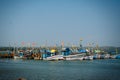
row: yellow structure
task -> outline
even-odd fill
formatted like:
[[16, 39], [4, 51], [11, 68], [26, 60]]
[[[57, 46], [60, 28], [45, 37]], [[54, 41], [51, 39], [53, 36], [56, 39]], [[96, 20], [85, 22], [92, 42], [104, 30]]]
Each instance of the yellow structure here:
[[54, 49], [53, 49], [49, 52], [54, 53], [57, 51]]

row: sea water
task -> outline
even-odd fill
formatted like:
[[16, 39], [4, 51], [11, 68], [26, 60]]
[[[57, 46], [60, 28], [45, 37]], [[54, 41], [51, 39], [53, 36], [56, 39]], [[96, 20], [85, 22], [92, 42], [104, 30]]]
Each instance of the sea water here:
[[50, 61], [32, 60], [23, 60], [5, 59], [0, 59], [0, 80], [18, 80], [20, 78], [25, 78], [27, 80], [120, 80], [120, 60], [118, 59], [108, 59], [96, 60], [92, 60], [74, 61]]

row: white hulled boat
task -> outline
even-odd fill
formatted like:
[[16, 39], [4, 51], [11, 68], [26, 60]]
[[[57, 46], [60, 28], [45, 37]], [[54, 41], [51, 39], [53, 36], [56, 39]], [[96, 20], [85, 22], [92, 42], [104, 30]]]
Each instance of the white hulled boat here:
[[64, 56], [65, 60], [83, 60], [84, 56], [84, 54], [74, 54], [76, 55], [72, 55]]

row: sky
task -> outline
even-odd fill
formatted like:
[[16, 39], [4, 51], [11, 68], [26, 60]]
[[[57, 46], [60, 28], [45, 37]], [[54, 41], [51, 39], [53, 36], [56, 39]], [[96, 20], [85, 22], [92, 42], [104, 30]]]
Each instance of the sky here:
[[82, 41], [83, 46], [85, 46], [89, 43], [99, 44], [101, 46], [120, 46], [120, 18], [120, 0], [0, 0], [0, 46], [5, 46], [14, 45], [14, 43], [19, 44], [17, 45], [22, 45], [22, 43], [29, 44], [36, 43], [34, 44], [38, 46], [43, 45], [46, 43], [48, 45], [53, 45], [57, 44], [60, 45], [62, 40], [63, 41], [65, 45], [79, 45], [80, 38]]

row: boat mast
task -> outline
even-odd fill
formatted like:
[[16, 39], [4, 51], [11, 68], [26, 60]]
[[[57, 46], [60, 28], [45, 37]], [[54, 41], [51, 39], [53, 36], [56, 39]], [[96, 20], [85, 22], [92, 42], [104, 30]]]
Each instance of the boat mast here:
[[118, 54], [118, 49], [116, 47], [116, 54]]
[[79, 46], [80, 44], [80, 49], [84, 48], [82, 47], [82, 43], [83, 39], [81, 37], [80, 41]]
[[9, 51], [10, 53], [11, 46], [9, 41]]
[[62, 41], [61, 44], [61, 48], [65, 47], [64, 46], [64, 41]]
[[14, 52], [16, 55], [18, 51], [17, 46], [17, 42], [15, 42], [14, 45]]

